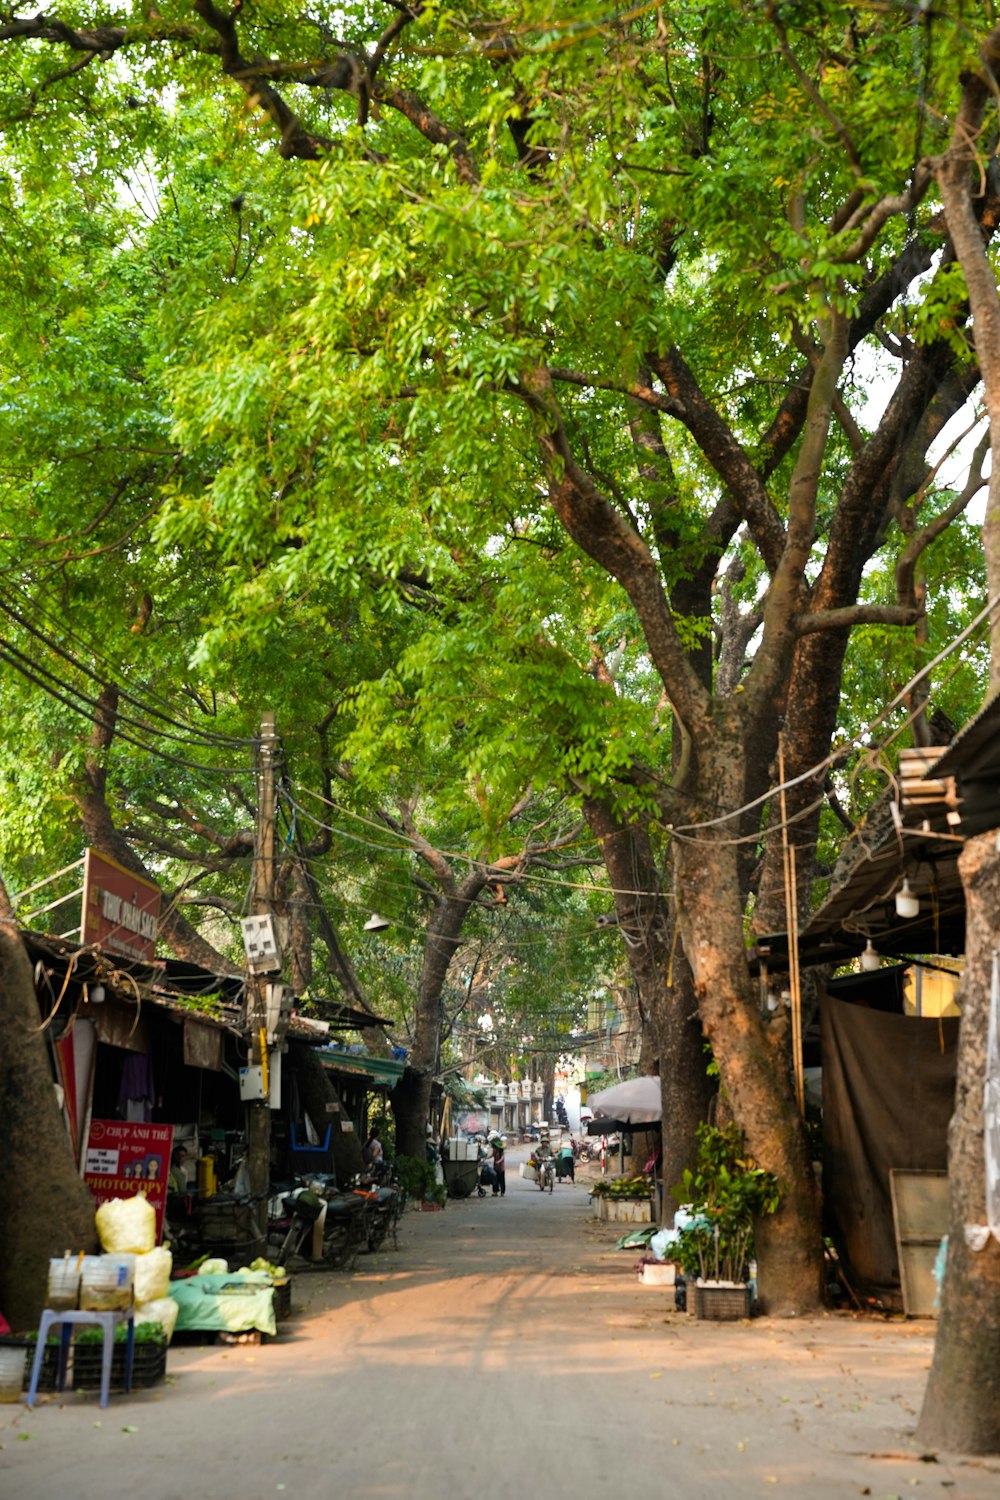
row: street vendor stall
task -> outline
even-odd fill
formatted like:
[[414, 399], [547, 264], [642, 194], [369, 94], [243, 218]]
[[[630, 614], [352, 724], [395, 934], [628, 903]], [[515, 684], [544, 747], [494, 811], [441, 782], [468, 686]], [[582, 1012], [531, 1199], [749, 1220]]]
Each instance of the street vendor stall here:
[[240, 1271], [201, 1274], [171, 1281], [170, 1295], [179, 1307], [175, 1332], [225, 1332], [233, 1334], [255, 1331], [273, 1336], [277, 1332], [274, 1305], [275, 1291], [271, 1276], [266, 1272]]

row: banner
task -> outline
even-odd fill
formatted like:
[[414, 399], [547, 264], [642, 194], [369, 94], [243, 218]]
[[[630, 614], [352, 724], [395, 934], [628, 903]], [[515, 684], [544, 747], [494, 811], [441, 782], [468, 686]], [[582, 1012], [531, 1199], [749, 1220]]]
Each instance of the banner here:
[[85, 854], [84, 887], [81, 942], [130, 959], [151, 962], [155, 953], [161, 896], [155, 884], [127, 870], [109, 858], [88, 847]]
[[97, 1038], [94, 1026], [90, 1020], [77, 1018], [69, 1031], [52, 1044], [64, 1097], [63, 1107], [71, 1141], [74, 1159], [79, 1168], [82, 1161], [83, 1138], [86, 1132], [86, 1122], [91, 1105]]
[[162, 1238], [164, 1214], [174, 1126], [125, 1121], [91, 1120], [84, 1166], [84, 1179], [98, 1205], [115, 1198], [127, 1198], [142, 1192], [157, 1212], [157, 1244]]

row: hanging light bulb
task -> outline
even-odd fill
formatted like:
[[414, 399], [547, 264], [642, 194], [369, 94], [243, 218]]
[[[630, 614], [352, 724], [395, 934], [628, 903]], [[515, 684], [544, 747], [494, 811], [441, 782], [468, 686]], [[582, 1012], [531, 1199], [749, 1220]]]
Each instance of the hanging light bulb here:
[[905, 876], [903, 882], [895, 896], [895, 903], [897, 914], [904, 918], [914, 918], [919, 914], [920, 908], [919, 898], [914, 894], [909, 885], [908, 880]]
[[871, 939], [869, 938], [865, 948], [860, 957], [861, 966], [863, 970], [871, 972], [880, 969], [881, 956], [873, 946]]

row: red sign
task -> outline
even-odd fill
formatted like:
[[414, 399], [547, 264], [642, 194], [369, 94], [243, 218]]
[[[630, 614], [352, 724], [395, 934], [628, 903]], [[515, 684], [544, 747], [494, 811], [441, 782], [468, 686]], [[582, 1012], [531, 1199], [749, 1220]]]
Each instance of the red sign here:
[[161, 1241], [174, 1126], [138, 1122], [91, 1120], [84, 1164], [84, 1179], [98, 1205], [116, 1198], [127, 1198], [142, 1193], [157, 1211], [157, 1242]]
[[91, 849], [87, 849], [85, 857], [83, 913], [81, 943], [100, 946], [103, 950], [136, 960], [151, 962], [155, 953], [161, 897], [158, 886]]

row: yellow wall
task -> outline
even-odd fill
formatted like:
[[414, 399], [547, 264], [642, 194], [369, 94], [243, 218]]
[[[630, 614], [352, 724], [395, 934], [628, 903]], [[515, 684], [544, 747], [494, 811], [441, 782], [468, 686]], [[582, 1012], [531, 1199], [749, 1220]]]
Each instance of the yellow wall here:
[[960, 1012], [954, 1000], [954, 993], [961, 975], [961, 960], [945, 957], [932, 960], [943, 968], [953, 969], [953, 973], [941, 973], [939, 969], [911, 968], [904, 979], [904, 1009], [906, 1014], [913, 1015], [919, 1014], [923, 1017], [958, 1016]]

